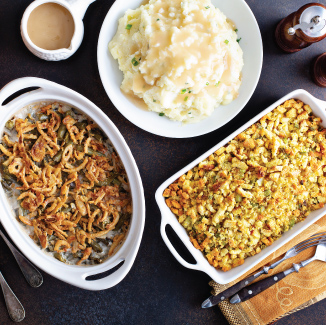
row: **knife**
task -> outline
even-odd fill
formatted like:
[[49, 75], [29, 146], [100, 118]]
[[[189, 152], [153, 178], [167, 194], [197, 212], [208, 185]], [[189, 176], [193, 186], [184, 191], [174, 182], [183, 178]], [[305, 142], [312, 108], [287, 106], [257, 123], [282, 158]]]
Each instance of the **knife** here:
[[[261, 271], [244, 279], [215, 296], [213, 295], [207, 299], [202, 303], [202, 308], [209, 308], [219, 303], [232, 296], [252, 282], [262, 274], [268, 274], [269, 270], [273, 269], [287, 259], [295, 256], [299, 253], [308, 248], [312, 246], [315, 246], [321, 243], [325, 243], [326, 238], [324, 237], [326, 233], [319, 233], [310, 237], [306, 240], [300, 243], [288, 250], [283, 258], [269, 266], [264, 266]], [[232, 300], [237, 302], [239, 301], [235, 298]]]
[[240, 290], [246, 286], [251, 283], [258, 277], [264, 273], [268, 274], [268, 270], [271, 268], [267, 266], [265, 266], [261, 271], [244, 279], [232, 286], [215, 296], [213, 295], [207, 299], [202, 303], [202, 308], [209, 308], [223, 301], [237, 293]]
[[293, 264], [293, 267], [286, 270], [282, 272], [275, 274], [260, 281], [258, 281], [247, 287], [241, 290], [234, 296], [230, 299], [230, 303], [233, 304], [243, 302], [253, 297], [267, 289], [283, 279], [290, 274], [294, 272], [299, 272], [300, 268], [304, 267], [313, 261], [317, 260], [321, 261], [326, 262], [326, 243], [321, 243], [317, 246], [316, 251], [314, 256], [308, 259], [297, 264]]

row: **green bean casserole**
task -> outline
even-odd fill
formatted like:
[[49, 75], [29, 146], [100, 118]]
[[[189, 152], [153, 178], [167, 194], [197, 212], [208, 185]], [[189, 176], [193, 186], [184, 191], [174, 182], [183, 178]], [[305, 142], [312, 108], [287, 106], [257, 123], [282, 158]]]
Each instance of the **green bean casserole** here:
[[17, 114], [7, 122], [0, 146], [1, 154], [1, 171], [2, 185], [21, 225], [27, 230], [31, 238], [44, 250], [62, 262], [69, 264], [88, 265], [101, 263], [116, 251], [123, 240], [129, 227], [132, 210], [132, 204], [129, 184], [123, 164], [110, 141], [96, 124], [78, 110], [59, 103], [44, 103], [29, 106], [23, 116]]

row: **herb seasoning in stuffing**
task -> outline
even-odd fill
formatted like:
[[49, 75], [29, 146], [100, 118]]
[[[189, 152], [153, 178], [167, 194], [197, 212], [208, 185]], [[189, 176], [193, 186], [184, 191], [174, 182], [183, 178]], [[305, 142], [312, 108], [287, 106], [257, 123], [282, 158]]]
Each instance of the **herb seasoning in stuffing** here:
[[292, 99], [276, 108], [213, 154], [178, 179], [165, 190], [163, 195], [166, 199], [166, 203], [187, 231], [194, 246], [203, 252], [211, 265], [225, 271], [244, 263], [244, 258], [257, 254], [265, 247], [270, 245], [295, 224], [305, 219], [312, 211], [323, 207], [326, 200], [326, 130], [320, 125], [321, 119], [313, 115], [310, 107], [302, 102]]

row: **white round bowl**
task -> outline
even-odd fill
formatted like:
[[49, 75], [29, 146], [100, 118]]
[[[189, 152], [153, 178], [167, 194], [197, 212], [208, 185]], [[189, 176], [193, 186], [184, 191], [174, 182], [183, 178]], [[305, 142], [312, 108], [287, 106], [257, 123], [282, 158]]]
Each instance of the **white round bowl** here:
[[123, 74], [119, 69], [118, 62], [114, 60], [108, 49], [108, 45], [116, 33], [118, 25], [118, 21], [124, 14], [127, 9], [136, 9], [144, 2], [141, 0], [116, 0], [107, 15], [103, 23], [98, 42], [98, 66], [101, 79], [104, 87], [110, 99], [115, 106], [129, 121], [148, 132], [162, 136], [174, 138], [187, 138], [202, 135], [213, 131], [224, 125], [237, 115], [247, 103], [251, 97], [257, 85], [261, 72], [263, 56], [262, 40], [258, 24], [251, 10], [244, 0], [212, 0], [212, 3], [217, 7], [230, 19], [234, 22], [238, 30], [238, 34], [241, 38], [240, 45], [244, 53], [244, 67], [242, 73], [242, 83], [240, 90], [239, 97], [228, 105], [218, 107], [211, 116], [198, 123], [183, 125], [179, 122], [172, 121], [165, 117], [160, 117], [157, 113], [146, 111], [138, 107], [134, 104], [121, 92], [120, 88], [123, 78]]
[[[118, 284], [128, 273], [135, 259], [141, 241], [145, 219], [145, 204], [143, 188], [138, 168], [129, 148], [119, 131], [106, 115], [93, 103], [75, 91], [47, 80], [38, 78], [27, 77], [14, 80], [0, 90], [0, 129], [2, 135], [6, 121], [21, 109], [29, 104], [46, 101], [55, 101], [67, 104], [78, 109], [97, 123], [111, 141], [122, 161], [127, 173], [131, 189], [133, 212], [129, 231], [124, 242], [118, 251], [101, 264], [93, 266], [85, 266], [67, 265], [44, 253], [34, 242], [21, 227], [20, 223], [16, 219], [1, 185], [0, 188], [0, 220], [6, 231], [16, 245], [28, 259], [41, 269], [53, 276], [72, 285], [89, 290], [103, 290]], [[15, 93], [29, 87], [40, 87], [39, 89], [26, 93], [14, 99], [5, 105], [2, 104], [6, 99]], [[109, 275], [97, 280], [86, 280], [88, 276], [100, 274], [112, 269], [123, 261], [122, 266]]]

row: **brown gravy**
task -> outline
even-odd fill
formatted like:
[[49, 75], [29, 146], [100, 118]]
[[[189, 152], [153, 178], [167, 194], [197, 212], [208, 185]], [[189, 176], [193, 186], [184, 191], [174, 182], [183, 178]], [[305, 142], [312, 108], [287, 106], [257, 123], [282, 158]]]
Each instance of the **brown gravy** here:
[[34, 9], [31, 13], [27, 23], [27, 29], [29, 37], [34, 44], [39, 47], [46, 50], [55, 50], [63, 48], [69, 48], [75, 29], [73, 18], [69, 11], [61, 5], [53, 3], [45, 3]]

